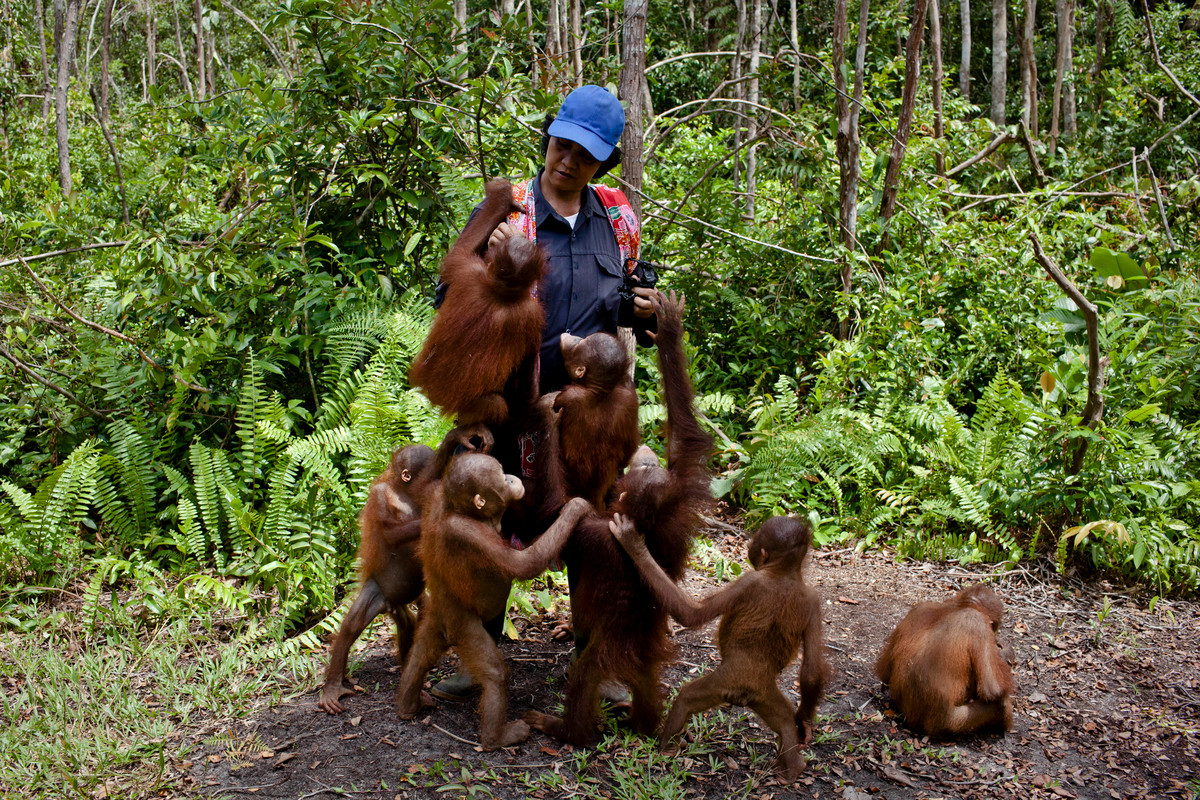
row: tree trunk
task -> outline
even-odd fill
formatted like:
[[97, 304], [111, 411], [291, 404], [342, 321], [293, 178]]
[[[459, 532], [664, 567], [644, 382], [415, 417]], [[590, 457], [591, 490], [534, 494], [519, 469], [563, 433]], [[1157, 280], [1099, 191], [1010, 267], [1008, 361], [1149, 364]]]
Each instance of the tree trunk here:
[[1062, 83], [1063, 75], [1067, 65], [1067, 10], [1070, 0], [1055, 0], [1055, 54], [1054, 93], [1050, 101], [1050, 154], [1053, 155], [1058, 145], [1058, 118], [1062, 104]]
[[534, 33], [534, 23], [532, 7], [533, 0], [525, 0], [525, 17], [527, 33], [527, 44], [530, 53], [531, 75], [531, 85], [537, 88], [545, 88], [540, 81], [540, 71], [539, 67], [541, 59], [538, 53]]
[[157, 86], [157, 23], [155, 7], [155, 0], [145, 0], [145, 15], [147, 62], [147, 86]]
[[1020, 39], [1022, 98], [1022, 120], [1026, 125], [1030, 135], [1034, 139], [1038, 138], [1039, 130], [1037, 88], [1038, 80], [1034, 47], [1036, 15], [1036, 0], [1025, 0], [1023, 24]]
[[206, 84], [209, 95], [213, 97], [216, 93], [216, 66], [217, 62], [216, 51], [216, 31], [211, 29], [206, 33], [206, 65], [207, 75]]
[[1069, 137], [1077, 132], [1075, 81], [1073, 70], [1073, 45], [1075, 33], [1075, 0], [1066, 0], [1068, 8], [1067, 13], [1064, 76], [1065, 83], [1064, 87], [1062, 111], [1063, 116], [1064, 134]]
[[51, 86], [45, 32], [45, 15], [43, 0], [35, 0], [35, 7], [41, 64], [43, 93], [42, 114], [43, 126], [45, 126], [49, 113], [53, 93]]
[[971, 78], [970, 72], [971, 56], [971, 33], [970, 0], [960, 0], [961, 46], [959, 86], [961, 96], [969, 102]]
[[[1098, 0], [1096, 9], [1095, 26], [1095, 61], [1091, 69], [1092, 77], [1098, 77], [1105, 67], [1108, 36], [1108, 30], [1112, 20], [1113, 12], [1109, 0]], [[1103, 96], [1103, 92], [1097, 92], [1098, 101]]]
[[791, 45], [794, 51], [793, 76], [793, 112], [798, 112], [800, 108], [800, 74], [801, 66], [799, 53], [798, 24], [797, 12], [798, 0], [793, 0], [789, 3], [790, 19], [790, 25], [789, 32]]
[[944, 77], [942, 43], [942, 32], [940, 18], [940, 8], [938, 0], [930, 0], [929, 22], [932, 63], [932, 97], [934, 117], [934, 136], [936, 148], [935, 155], [935, 168], [938, 175], [945, 178], [945, 156], [943, 150], [944, 123], [943, 114], [943, 81]]
[[645, 69], [645, 40], [648, 0], [625, 0], [622, 33], [624, 61], [619, 80], [618, 97], [627, 107], [627, 120], [621, 141], [623, 156], [621, 175], [629, 189], [627, 195], [635, 215], [641, 219], [641, 190], [643, 183], [643, 128], [644, 102], [643, 85]]
[[561, 25], [559, 17], [559, 0], [549, 0], [546, 22], [546, 36], [547, 80], [553, 85], [558, 83], [559, 71], [559, 60], [562, 55], [559, 40]]
[[[731, 79], [733, 83], [733, 99], [744, 100], [746, 95], [743, 80], [743, 52], [747, 39], [747, 0], [736, 0], [737, 16], [737, 27], [733, 60], [731, 66]], [[734, 102], [735, 112], [733, 118], [734, 139], [733, 144], [734, 157], [733, 170], [733, 183], [735, 187], [739, 185], [742, 170], [741, 147], [743, 139], [743, 118], [744, 108], [740, 103]]]
[[581, 0], [569, 0], [569, 10], [568, 47], [570, 53], [571, 75], [571, 82], [574, 87], [579, 87], [583, 85], [583, 72], [582, 49], [583, 43], [581, 17]]
[[[890, 152], [885, 175], [880, 214], [886, 226], [895, 213], [900, 173], [911, 128], [920, 69], [920, 57], [928, 0], [915, 0], [913, 12], [914, 16], [906, 47], [905, 70], [905, 81], [896, 133]], [[886, 233], [881, 243], [880, 251], [890, 248], [890, 234]]]
[[515, 14], [515, 4], [514, 0], [501, 0], [500, 11], [503, 21]]
[[190, 80], [187, 68], [187, 60], [182, 41], [181, 26], [176, 5], [173, 1], [171, 6], [174, 24], [174, 31], [177, 48], [179, 55], [178, 65], [181, 73], [181, 78], [185, 89], [191, 99], [197, 99], [193, 86]]
[[[845, 76], [845, 40], [847, 36], [847, 0], [836, 0], [833, 39], [833, 58], [836, 95], [837, 132], [836, 151], [840, 171], [839, 190], [839, 239], [844, 249], [839, 270], [843, 294], [850, 295], [853, 284], [853, 268], [850, 254], [857, 249], [857, 196], [860, 177], [860, 143], [858, 119], [862, 96], [869, 0], [861, 0], [853, 102], [849, 99]], [[839, 322], [838, 337], [843, 341], [849, 337], [849, 318], [845, 315]]]
[[193, 7], [193, 19], [195, 30], [195, 57], [197, 77], [196, 82], [196, 100], [203, 100], [207, 97], [206, 84], [205, 35], [203, 29], [203, 9], [202, 0], [194, 0]]
[[757, 142], [753, 142], [759, 133], [757, 105], [760, 101], [760, 81], [758, 75], [761, 63], [762, 21], [762, 0], [750, 0], [749, 78], [747, 96], [751, 105], [744, 108], [748, 116], [747, 129], [747, 139], [752, 142], [748, 148], [746, 166], [746, 192], [744, 217], [753, 224], [755, 216], [756, 168], [756, 154]]
[[1005, 104], [1006, 100], [1007, 45], [1007, 0], [992, 0], [992, 78], [990, 119], [999, 128], [1003, 128], [1006, 122]]
[[608, 81], [608, 73], [611, 55], [611, 49], [610, 44], [612, 28], [612, 23], [611, 10], [605, 7], [604, 16], [604, 28], [605, 34], [603, 37], [601, 67], [599, 85], [607, 85]]
[[106, 126], [110, 119], [109, 74], [112, 11], [116, 0], [103, 0], [103, 15], [101, 45], [101, 68], [98, 111], [101, 120]]
[[71, 63], [73, 59], [80, 15], [80, 0], [55, 0], [55, 49], [57, 72], [57, 79], [55, 95], [56, 125], [56, 136], [59, 167], [60, 187], [64, 197], [70, 197], [73, 188], [69, 154], [68, 93]]
[[453, 49], [455, 56], [463, 58], [455, 76], [457, 81], [462, 81], [467, 76], [468, 72], [466, 57], [468, 50], [466, 39], [467, 15], [467, 7], [466, 0], [453, 0], [453, 13], [455, 24], [455, 36]]

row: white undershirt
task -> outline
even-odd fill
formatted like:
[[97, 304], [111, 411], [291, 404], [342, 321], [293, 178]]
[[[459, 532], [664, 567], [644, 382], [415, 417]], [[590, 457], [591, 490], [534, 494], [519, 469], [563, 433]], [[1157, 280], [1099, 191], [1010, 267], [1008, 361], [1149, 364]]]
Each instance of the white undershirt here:
[[574, 228], [576, 220], [580, 212], [576, 212], [575, 214], [568, 216], [564, 217], [564, 218], [572, 229]]

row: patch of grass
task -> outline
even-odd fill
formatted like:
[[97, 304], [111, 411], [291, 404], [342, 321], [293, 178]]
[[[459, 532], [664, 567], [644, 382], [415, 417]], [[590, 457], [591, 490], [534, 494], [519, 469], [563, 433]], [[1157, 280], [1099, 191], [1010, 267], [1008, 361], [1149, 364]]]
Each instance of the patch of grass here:
[[214, 628], [207, 609], [196, 609], [180, 603], [148, 622], [129, 612], [139, 604], [128, 601], [102, 606], [96, 618], [81, 622], [77, 610], [45, 610], [25, 618], [34, 621], [24, 632], [12, 631], [0, 636], [0, 754], [0, 795], [28, 798], [61, 797], [65, 793], [88, 796], [103, 787], [110, 796], [137, 797], [154, 795], [178, 786], [178, 764], [189, 752], [181, 732], [203, 712], [218, 717], [239, 717], [261, 701], [277, 702], [296, 675], [288, 670], [313, 660], [309, 657], [273, 661], [271, 670], [247, 669], [255, 661], [251, 647]]

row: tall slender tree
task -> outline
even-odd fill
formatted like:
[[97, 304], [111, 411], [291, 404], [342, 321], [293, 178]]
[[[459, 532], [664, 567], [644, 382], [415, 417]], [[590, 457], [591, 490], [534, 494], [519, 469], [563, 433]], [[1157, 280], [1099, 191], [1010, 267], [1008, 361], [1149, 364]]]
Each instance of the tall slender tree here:
[[109, 83], [110, 79], [109, 69], [110, 63], [110, 47], [112, 31], [112, 14], [115, 0], [103, 0], [103, 16], [101, 42], [101, 75], [100, 79], [98, 113], [102, 122], [107, 124], [110, 119]]
[[181, 73], [181, 80], [189, 97], [197, 100], [194, 88], [189, 76], [187, 65], [187, 59], [182, 40], [181, 25], [176, 4], [172, 1], [171, 6], [174, 25], [174, 36], [179, 57], [176, 63]]
[[157, 19], [155, 5], [155, 0], [143, 0], [144, 6], [146, 52], [146, 86], [155, 86], [157, 82]]
[[[911, 129], [920, 70], [920, 55], [929, 0], [914, 0], [913, 21], [906, 46], [905, 79], [898, 121], [885, 173], [880, 215], [886, 224], [895, 214], [900, 173]], [[890, 236], [886, 233], [881, 242], [880, 251], [890, 248]]]
[[622, 29], [622, 47], [624, 59], [619, 79], [618, 97], [626, 105], [626, 125], [621, 139], [622, 156], [621, 177], [631, 190], [627, 193], [634, 214], [641, 218], [641, 190], [643, 183], [643, 164], [644, 154], [643, 131], [645, 107], [644, 83], [646, 46], [645, 41], [648, 0], [624, 0], [624, 15]]
[[581, 0], [568, 0], [569, 6], [568, 47], [570, 55], [569, 62], [571, 66], [571, 82], [574, 87], [583, 86], [583, 62], [582, 58], [583, 42]]
[[562, 23], [560, 19], [560, 0], [549, 0], [547, 11], [546, 24], [545, 48], [547, 63], [547, 80], [552, 84], [558, 83], [561, 69], [561, 60], [563, 56], [563, 48], [560, 43], [560, 38], [562, 34]]
[[[861, 0], [860, 7], [853, 98], [848, 97], [845, 75], [845, 42], [847, 35], [847, 0], [836, 0], [833, 36], [833, 52], [838, 126], [835, 148], [839, 165], [839, 239], [843, 248], [839, 270], [843, 294], [850, 295], [853, 285], [853, 264], [851, 253], [857, 249], [857, 194], [861, 171], [860, 157], [859, 113], [862, 100], [869, 7], [869, 0]], [[838, 337], [844, 341], [849, 335], [849, 317], [843, 317], [839, 322]]]
[[800, 73], [801, 69], [799, 40], [798, 35], [798, 16], [797, 12], [798, 0], [789, 0], [789, 29], [790, 43], [794, 52], [793, 65], [793, 110], [798, 110], [800, 106]]
[[455, 56], [462, 59], [460, 66], [455, 76], [457, 80], [462, 81], [467, 75], [467, 57], [468, 47], [466, 38], [467, 18], [467, 7], [466, 0], [453, 0], [453, 6], [452, 10], [455, 23], [455, 37], [454, 50]]
[[193, 7], [193, 19], [195, 38], [195, 56], [197, 77], [195, 82], [197, 100], [203, 100], [207, 97], [206, 84], [207, 65], [205, 47], [206, 38], [203, 28], [204, 9], [202, 0], [194, 0]]
[[990, 118], [998, 128], [1003, 128], [1006, 122], [1006, 114], [1005, 109], [1007, 84], [1007, 0], [992, 0], [992, 72]]
[[1073, 82], [1073, 33], [1074, 0], [1056, 0], [1056, 71], [1051, 110], [1050, 146], [1053, 153], [1055, 149], [1060, 135], [1060, 115], [1068, 136], [1075, 131], [1075, 116]]
[[[748, 25], [747, 0], [735, 0], [737, 13], [737, 25], [733, 60], [731, 66], [731, 79], [733, 83], [733, 99], [737, 101], [744, 100], [746, 96], [743, 80], [743, 55], [748, 37]], [[734, 151], [733, 180], [735, 185], [739, 184], [742, 170], [741, 150], [743, 139], [743, 106], [735, 101], [733, 153]]]
[[959, 75], [959, 88], [961, 96], [969, 101], [971, 78], [970, 70], [971, 60], [971, 15], [970, 0], [960, 0], [961, 53]]
[[80, 15], [80, 0], [55, 0], [55, 30], [54, 34], [57, 77], [55, 96], [56, 126], [56, 139], [58, 154], [60, 186], [63, 196], [70, 196], [73, 188], [69, 147], [68, 92], [71, 66], [74, 54]]
[[43, 127], [45, 126], [51, 104], [51, 99], [53, 94], [51, 86], [48, 57], [45, 33], [45, 12], [43, 0], [35, 0], [35, 11], [39, 45], [40, 59], [42, 75], [42, 91], [43, 95], [42, 112]]
[[1036, 139], [1039, 131], [1038, 104], [1038, 79], [1035, 52], [1036, 10], [1036, 0], [1024, 0], [1024, 14], [1020, 39], [1020, 57], [1022, 101], [1022, 120], [1027, 126], [1030, 136]]
[[760, 87], [759, 72], [760, 68], [763, 26], [763, 0], [749, 0], [749, 78], [747, 86], [747, 98], [750, 104], [744, 108], [747, 118], [747, 138], [750, 143], [748, 147], [746, 165], [746, 191], [744, 216], [748, 221], [753, 222], [755, 215], [757, 144], [756, 139], [759, 133], [758, 120], [760, 97]]
[[938, 0], [929, 0], [930, 4], [928, 13], [930, 36], [930, 45], [932, 64], [931, 82], [932, 86], [932, 98], [934, 117], [934, 137], [936, 141], [935, 162], [936, 173], [940, 176], [945, 177], [945, 157], [942, 149], [944, 133], [943, 98], [943, 85], [944, 76], [941, 20]]

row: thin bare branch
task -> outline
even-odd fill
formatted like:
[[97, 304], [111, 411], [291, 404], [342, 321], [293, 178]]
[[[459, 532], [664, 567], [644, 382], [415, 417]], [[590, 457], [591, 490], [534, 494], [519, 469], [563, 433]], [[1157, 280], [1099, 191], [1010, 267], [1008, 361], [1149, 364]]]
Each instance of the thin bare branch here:
[[82, 245], [77, 247], [64, 249], [37, 254], [22, 258], [21, 257], [0, 261], [0, 267], [6, 267], [21, 263], [32, 262], [89, 250], [124, 246], [131, 243], [127, 241], [114, 241]]
[[179, 384], [198, 392], [207, 393], [212, 391], [205, 387], [187, 381], [156, 361], [137, 345], [135, 341], [127, 335], [84, 318], [71, 309], [49, 289], [28, 264], [27, 260], [18, 256], [17, 260], [25, 269], [34, 282], [45, 295], [66, 314], [78, 322], [96, 331], [126, 343], [134, 347], [143, 361], [155, 369], [169, 375]]
[[956, 166], [948, 170], [946, 174], [946, 178], [952, 178], [990, 156], [994, 152], [1003, 145], [1016, 139], [1011, 134], [1006, 131], [993, 138], [983, 150]]
[[91, 415], [103, 419], [109, 419], [108, 415], [92, 408], [69, 391], [40, 376], [28, 365], [14, 356], [4, 345], [0, 342], [0, 356], [12, 363], [18, 370], [24, 373], [36, 382], [68, 399], [73, 403]]
[[[1036, 234], [1032, 232], [1028, 236], [1033, 246], [1035, 258], [1050, 276], [1076, 305], [1085, 319], [1089, 349], [1087, 387], [1088, 395], [1082, 414], [1082, 425], [1094, 430], [1103, 418], [1104, 404], [1102, 393], [1105, 383], [1105, 373], [1110, 362], [1107, 356], [1101, 358], [1099, 340], [1097, 307], [1087, 299], [1077, 287], [1063, 274], [1059, 268], [1044, 252]], [[1088, 445], [1088, 440], [1081, 437], [1067, 473], [1073, 475], [1079, 473]]]
[[1180, 92], [1194, 104], [1200, 107], [1200, 100], [1185, 88], [1171, 69], [1162, 61], [1156, 38], [1150, 11], [1146, 0], [1142, 0], [1142, 5], [1149, 38], [1156, 64], [1168, 77]]
[[[734, 238], [780, 252], [825, 263], [837, 263], [835, 259], [827, 258], [792, 250], [773, 243], [759, 240], [722, 228], [705, 220], [699, 219], [670, 208], [664, 203], [639, 190], [639, 194], [648, 202], [662, 209], [669, 214], [700, 225], [705, 228], [725, 236]], [[613, 176], [623, 187], [627, 192], [634, 191], [630, 185], [619, 177]]]
[[1160, 188], [1155, 173], [1148, 157], [1149, 153], [1148, 149], [1146, 153], [1143, 157], [1150, 175], [1152, 184], [1154, 198], [1159, 211], [1168, 243], [1172, 249], [1176, 249], [1177, 246], [1173, 238], [1169, 224], [1165, 213], [1165, 209], [1162, 201]]

